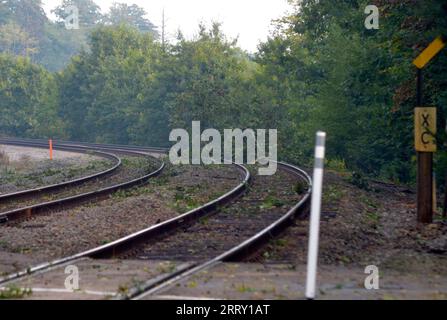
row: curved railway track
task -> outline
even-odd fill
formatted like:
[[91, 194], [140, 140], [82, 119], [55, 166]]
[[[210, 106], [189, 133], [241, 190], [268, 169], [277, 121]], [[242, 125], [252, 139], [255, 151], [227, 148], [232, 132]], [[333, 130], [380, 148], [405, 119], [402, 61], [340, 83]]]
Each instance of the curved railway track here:
[[[20, 219], [29, 218], [37, 214], [56, 208], [60, 208], [64, 206], [77, 204], [108, 195], [118, 190], [132, 187], [143, 184], [153, 177], [161, 173], [165, 166], [164, 161], [156, 170], [125, 181], [117, 183], [113, 181], [113, 174], [118, 174], [119, 170], [123, 169], [122, 159], [113, 154], [95, 150], [88, 146], [61, 144], [55, 143], [54, 148], [60, 150], [85, 153], [90, 152], [113, 159], [117, 162], [114, 167], [100, 173], [71, 181], [5, 195], [0, 198], [0, 224]], [[0, 139], [0, 144], [30, 147], [46, 148], [47, 145], [38, 141], [34, 142], [29, 140]], [[151, 157], [140, 151], [128, 150], [121, 148], [115, 150], [111, 147], [106, 150], [137, 157]], [[98, 179], [110, 179], [108, 186], [106, 181], [102, 181]]]
[[[77, 148], [82, 150], [87, 148], [93, 150], [107, 150], [128, 152], [145, 153], [149, 152], [152, 153], [165, 154], [170, 150], [167, 148], [150, 147], [142, 146], [134, 146], [111, 144], [102, 144], [82, 142], [65, 141], [61, 140], [53, 141], [53, 146], [60, 148]], [[35, 145], [40, 145], [43, 147], [48, 148], [48, 141], [41, 139], [22, 139], [16, 138], [12, 139], [0, 138], [0, 145], [4, 142], [9, 142], [12, 144], [24, 144], [31, 143]]]
[[[67, 181], [61, 183], [48, 185], [30, 189], [0, 195], [0, 203], [11, 200], [18, 200], [24, 197], [29, 196], [35, 196], [43, 192], [59, 190], [65, 187], [70, 187], [75, 186], [88, 181], [100, 178], [104, 176], [117, 170], [122, 164], [121, 159], [115, 155], [109, 153], [96, 151], [90, 151], [91, 154], [103, 158], [111, 160], [114, 162], [113, 166], [107, 169], [100, 172], [83, 177]], [[67, 148], [56, 148], [56, 150], [70, 151], [74, 151], [80, 153], [86, 153], [87, 151], [74, 148], [75, 149]]]
[[[156, 294], [197, 273], [226, 261], [239, 261], [255, 252], [264, 244], [291, 224], [296, 217], [305, 213], [308, 208], [312, 184], [310, 176], [304, 171], [290, 164], [278, 163], [281, 173], [277, 185], [269, 184], [268, 179], [252, 177], [248, 169], [238, 164], [238, 169], [246, 176], [239, 185], [224, 195], [198, 208], [176, 217], [110, 243], [75, 255], [40, 265], [18, 273], [10, 275], [0, 280], [0, 285], [4, 286], [16, 280], [31, 274], [43, 273], [56, 267], [71, 264], [85, 258], [102, 259], [106, 258], [167, 259], [193, 262], [186, 267], [159, 278], [153, 279], [116, 297], [120, 299], [141, 299]], [[285, 189], [275, 191], [278, 196], [285, 195], [288, 200], [284, 203], [275, 203], [275, 199], [268, 200], [270, 187], [280, 186]], [[291, 196], [290, 191], [293, 187], [290, 182], [299, 180], [306, 185], [299, 198]], [[130, 147], [133, 151], [144, 152], [161, 152], [151, 148]], [[269, 210], [262, 210], [260, 215], [255, 214], [266, 202]], [[106, 150], [114, 147], [113, 146], [97, 146], [97, 149]], [[127, 149], [123, 146], [117, 146], [120, 148]]]
[[[237, 202], [213, 216], [203, 225], [197, 224], [175, 236], [178, 238], [174, 242], [162, 241], [150, 245], [136, 251], [137, 257], [134, 250], [134, 257], [146, 259], [151, 258], [166, 258], [166, 256], [158, 257], [151, 256], [161, 253], [157, 249], [163, 248], [169, 252], [178, 259], [183, 260], [195, 261], [197, 263], [189, 269], [162, 279], [158, 282], [152, 280], [132, 290], [128, 293], [119, 297], [119, 299], [143, 299], [162, 292], [200, 272], [214, 267], [219, 264], [224, 262], [241, 261], [254, 253], [262, 246], [292, 223], [297, 216], [302, 216], [308, 208], [312, 183], [310, 176], [304, 171], [294, 166], [284, 163], [278, 163], [279, 168], [303, 180], [308, 186], [307, 190], [303, 193], [299, 201], [293, 205], [285, 212], [272, 213], [270, 209], [264, 214], [254, 216], [252, 212], [241, 213], [237, 211], [245, 204], [249, 204], [253, 201], [257, 203], [256, 197], [249, 196], [241, 198]], [[264, 183], [259, 181], [249, 188], [251, 193], [258, 193], [260, 190], [253, 190]], [[224, 237], [235, 230], [237, 237]], [[143, 257], [138, 257], [138, 252], [143, 252]], [[170, 252], [175, 246], [174, 253]], [[183, 254], [178, 256], [179, 251]], [[188, 254], [184, 255], [186, 250]]]

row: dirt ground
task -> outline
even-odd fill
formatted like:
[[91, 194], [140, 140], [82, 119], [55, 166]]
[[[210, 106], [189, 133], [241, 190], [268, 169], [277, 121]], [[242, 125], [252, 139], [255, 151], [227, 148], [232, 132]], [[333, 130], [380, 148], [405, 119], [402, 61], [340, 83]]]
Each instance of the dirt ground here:
[[[243, 264], [231, 263], [224, 263], [213, 268], [202, 272], [152, 296], [148, 296], [143, 299], [172, 299], [179, 300], [200, 299], [259, 300], [305, 300], [306, 265], [295, 266], [280, 264], [269, 264], [247, 263]], [[320, 266], [318, 280], [318, 289], [316, 293], [316, 299], [323, 300], [385, 300], [408, 299], [447, 299], [447, 279], [432, 275], [427, 276], [422, 282], [410, 275], [403, 275], [396, 271], [387, 272], [379, 277], [379, 290], [366, 290], [364, 284], [366, 276], [362, 268], [335, 266]]]
[[[374, 265], [379, 268], [379, 274], [398, 281], [405, 279], [406, 283], [402, 283], [403, 288], [412, 287], [412, 298], [429, 298], [425, 294], [427, 287], [445, 293], [438, 296], [432, 292], [431, 298], [446, 298], [447, 286], [447, 223], [440, 215], [436, 216], [433, 224], [421, 225], [416, 222], [416, 192], [410, 188], [374, 182], [370, 182], [364, 190], [350, 183], [350, 175], [327, 171], [325, 175], [325, 184], [320, 232], [319, 263], [327, 272], [324, 277], [330, 280], [331, 272], [334, 279], [338, 277], [340, 270], [364, 270], [367, 266]], [[253, 261], [265, 263], [285, 263], [299, 269], [306, 264], [307, 258], [308, 221], [306, 219], [298, 222], [278, 239], [273, 240], [267, 248]], [[428, 282], [429, 277], [433, 278], [431, 287]], [[419, 296], [417, 288], [421, 288]]]

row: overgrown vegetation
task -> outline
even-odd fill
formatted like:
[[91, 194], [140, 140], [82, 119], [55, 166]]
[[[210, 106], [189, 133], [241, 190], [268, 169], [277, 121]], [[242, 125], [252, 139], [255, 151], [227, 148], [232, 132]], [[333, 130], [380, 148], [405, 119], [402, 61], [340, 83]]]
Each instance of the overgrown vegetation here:
[[0, 290], [0, 300], [5, 299], [21, 299], [26, 297], [32, 294], [32, 290], [28, 288], [19, 288], [14, 286], [10, 286]]
[[[23, 156], [16, 161], [9, 163], [7, 154], [0, 150], [0, 193], [5, 192], [4, 187], [7, 191], [18, 191], [15, 189], [21, 189], [34, 188], [45, 184], [60, 183], [76, 179], [86, 175], [98, 173], [112, 167], [112, 162], [103, 160], [95, 160], [91, 161], [87, 164], [73, 164], [68, 166], [62, 161], [55, 160], [50, 162], [35, 163], [29, 157]], [[8, 186], [13, 188], [8, 190]]]
[[[364, 187], [364, 176], [377, 176], [393, 181], [408, 182], [415, 181], [415, 161], [413, 145], [413, 109], [415, 105], [415, 69], [410, 63], [435, 36], [447, 33], [446, 5], [440, 0], [415, 1], [351, 0], [322, 1], [312, 0], [292, 0], [293, 12], [276, 22], [276, 29], [254, 56], [243, 52], [234, 41], [225, 37], [217, 23], [209, 29], [200, 25], [197, 37], [187, 40], [180, 34], [174, 44], [160, 44], [154, 32], [144, 32], [135, 24], [114, 26], [110, 23], [91, 23], [86, 36], [86, 47], [59, 73], [54, 74], [34, 64], [28, 58], [16, 58], [5, 54], [0, 56], [0, 132], [8, 135], [38, 137], [52, 137], [98, 142], [142, 144], [167, 147], [170, 130], [177, 127], [188, 128], [193, 120], [200, 120], [203, 128], [278, 128], [280, 158], [291, 162], [311, 165], [315, 130], [324, 130], [328, 132], [327, 151], [329, 167], [343, 171], [347, 170], [359, 172], [353, 181]], [[447, 166], [446, 136], [444, 132], [447, 101], [447, 61], [445, 50], [425, 70], [426, 83], [424, 104], [437, 106], [440, 114], [438, 142], [440, 149], [435, 158], [438, 181], [442, 186]], [[380, 30], [366, 30], [364, 9], [369, 3], [380, 7]], [[1, 8], [14, 1], [3, 1]], [[97, 17], [92, 20], [107, 21]]]

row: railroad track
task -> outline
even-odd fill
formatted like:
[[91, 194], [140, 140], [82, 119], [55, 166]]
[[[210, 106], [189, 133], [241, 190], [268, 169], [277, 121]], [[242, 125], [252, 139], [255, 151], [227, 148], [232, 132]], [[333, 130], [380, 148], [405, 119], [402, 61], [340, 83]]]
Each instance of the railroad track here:
[[[107, 150], [128, 152], [145, 153], [150, 153], [167, 154], [169, 150], [168, 148], [149, 147], [143, 146], [135, 146], [112, 144], [101, 144], [81, 142], [66, 141], [58, 140], [54, 142], [54, 146], [61, 148], [78, 148], [82, 150], [88, 148], [92, 150]], [[40, 145], [43, 147], [48, 148], [48, 141], [41, 139], [22, 139], [16, 138], [12, 139], [0, 138], [0, 144], [3, 142], [9, 142], [12, 144], [24, 144], [31, 143], [35, 145]]]
[[[117, 170], [122, 164], [121, 159], [115, 155], [109, 153], [97, 151], [89, 151], [90, 154], [95, 155], [102, 158], [108, 159], [114, 162], [113, 166], [103, 171], [83, 177], [60, 183], [24, 190], [19, 191], [0, 195], [0, 203], [11, 200], [19, 200], [25, 197], [38, 195], [39, 193], [51, 191], [59, 190], [65, 187], [75, 186], [88, 181], [100, 178], [104, 176]], [[67, 148], [56, 148], [56, 150], [73, 151], [81, 153], [87, 153], [87, 151], [83, 150]]]
[[[311, 189], [311, 179], [306, 172], [294, 166], [283, 163], [278, 163], [279, 169], [300, 179], [308, 186], [301, 195], [299, 200], [291, 205], [288, 210], [282, 210], [277, 207], [260, 209], [259, 205], [260, 201], [259, 193], [263, 193], [261, 188], [273, 178], [269, 177], [257, 177], [250, 187], [248, 194], [204, 221], [184, 228], [178, 233], [170, 234], [156, 242], [148, 243], [133, 250], [126, 258], [141, 259], [164, 259], [171, 257], [178, 261], [192, 261], [196, 262], [188, 269], [178, 272], [157, 281], [151, 280], [126, 294], [119, 296], [120, 299], [145, 299], [160, 293], [197, 274], [225, 262], [239, 262], [251, 255], [256, 253], [259, 248], [281, 232], [294, 221], [295, 217], [304, 215], [308, 207]], [[278, 180], [284, 187], [290, 182], [285, 175], [278, 175]], [[175, 240], [169, 239], [175, 236]]]
[[[264, 244], [291, 224], [296, 217], [305, 213], [309, 203], [312, 182], [308, 174], [295, 166], [283, 163], [277, 163], [281, 173], [277, 181], [278, 185], [268, 178], [252, 177], [248, 169], [240, 165], [235, 166], [246, 176], [239, 185], [224, 195], [198, 208], [176, 217], [110, 243], [75, 255], [40, 265], [18, 273], [10, 275], [0, 280], [0, 285], [4, 286], [28, 275], [44, 273], [57, 267], [75, 263], [86, 258], [99, 259], [111, 258], [132, 259], [167, 259], [190, 262], [168, 274], [148, 281], [114, 298], [121, 299], [143, 299], [167, 289], [179, 282], [220, 263], [230, 261], [239, 261], [252, 254]], [[292, 195], [293, 186], [291, 182], [299, 180], [306, 186], [299, 197]], [[286, 200], [283, 204], [280, 198], [269, 198], [272, 187], [281, 185], [281, 190], [274, 190], [276, 196], [285, 196]], [[153, 152], [153, 148], [144, 148], [132, 147], [133, 150]], [[261, 215], [255, 215], [261, 207]], [[103, 150], [113, 146], [105, 146]]]
[[[51, 209], [60, 208], [70, 205], [75, 205], [103, 197], [116, 191], [140, 185], [146, 182], [151, 178], [161, 173], [166, 164], [162, 162], [160, 166], [154, 171], [132, 178], [123, 182], [116, 183], [113, 178], [115, 173], [118, 176], [119, 170], [123, 170], [123, 166], [121, 158], [113, 154], [107, 152], [95, 150], [93, 146], [83, 146], [79, 144], [55, 143], [54, 145], [55, 149], [74, 152], [91, 153], [114, 160], [116, 163], [112, 168], [96, 174], [70, 181], [5, 195], [0, 197], [0, 224], [21, 219], [28, 219], [37, 214], [45, 212]], [[0, 139], [0, 144], [30, 147], [47, 148], [47, 144], [40, 141], [8, 139]], [[134, 157], [150, 157], [146, 152], [138, 151], [128, 148], [114, 148], [110, 146], [103, 149]], [[124, 171], [120, 173], [124, 176]]]

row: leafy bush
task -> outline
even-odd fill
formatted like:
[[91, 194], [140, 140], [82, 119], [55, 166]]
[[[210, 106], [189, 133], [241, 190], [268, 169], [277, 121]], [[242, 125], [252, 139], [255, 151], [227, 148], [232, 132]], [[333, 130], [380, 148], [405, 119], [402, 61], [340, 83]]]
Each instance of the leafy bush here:
[[351, 184], [361, 189], [368, 190], [370, 189], [368, 182], [362, 174], [358, 172], [353, 172], [353, 173], [350, 179]]

